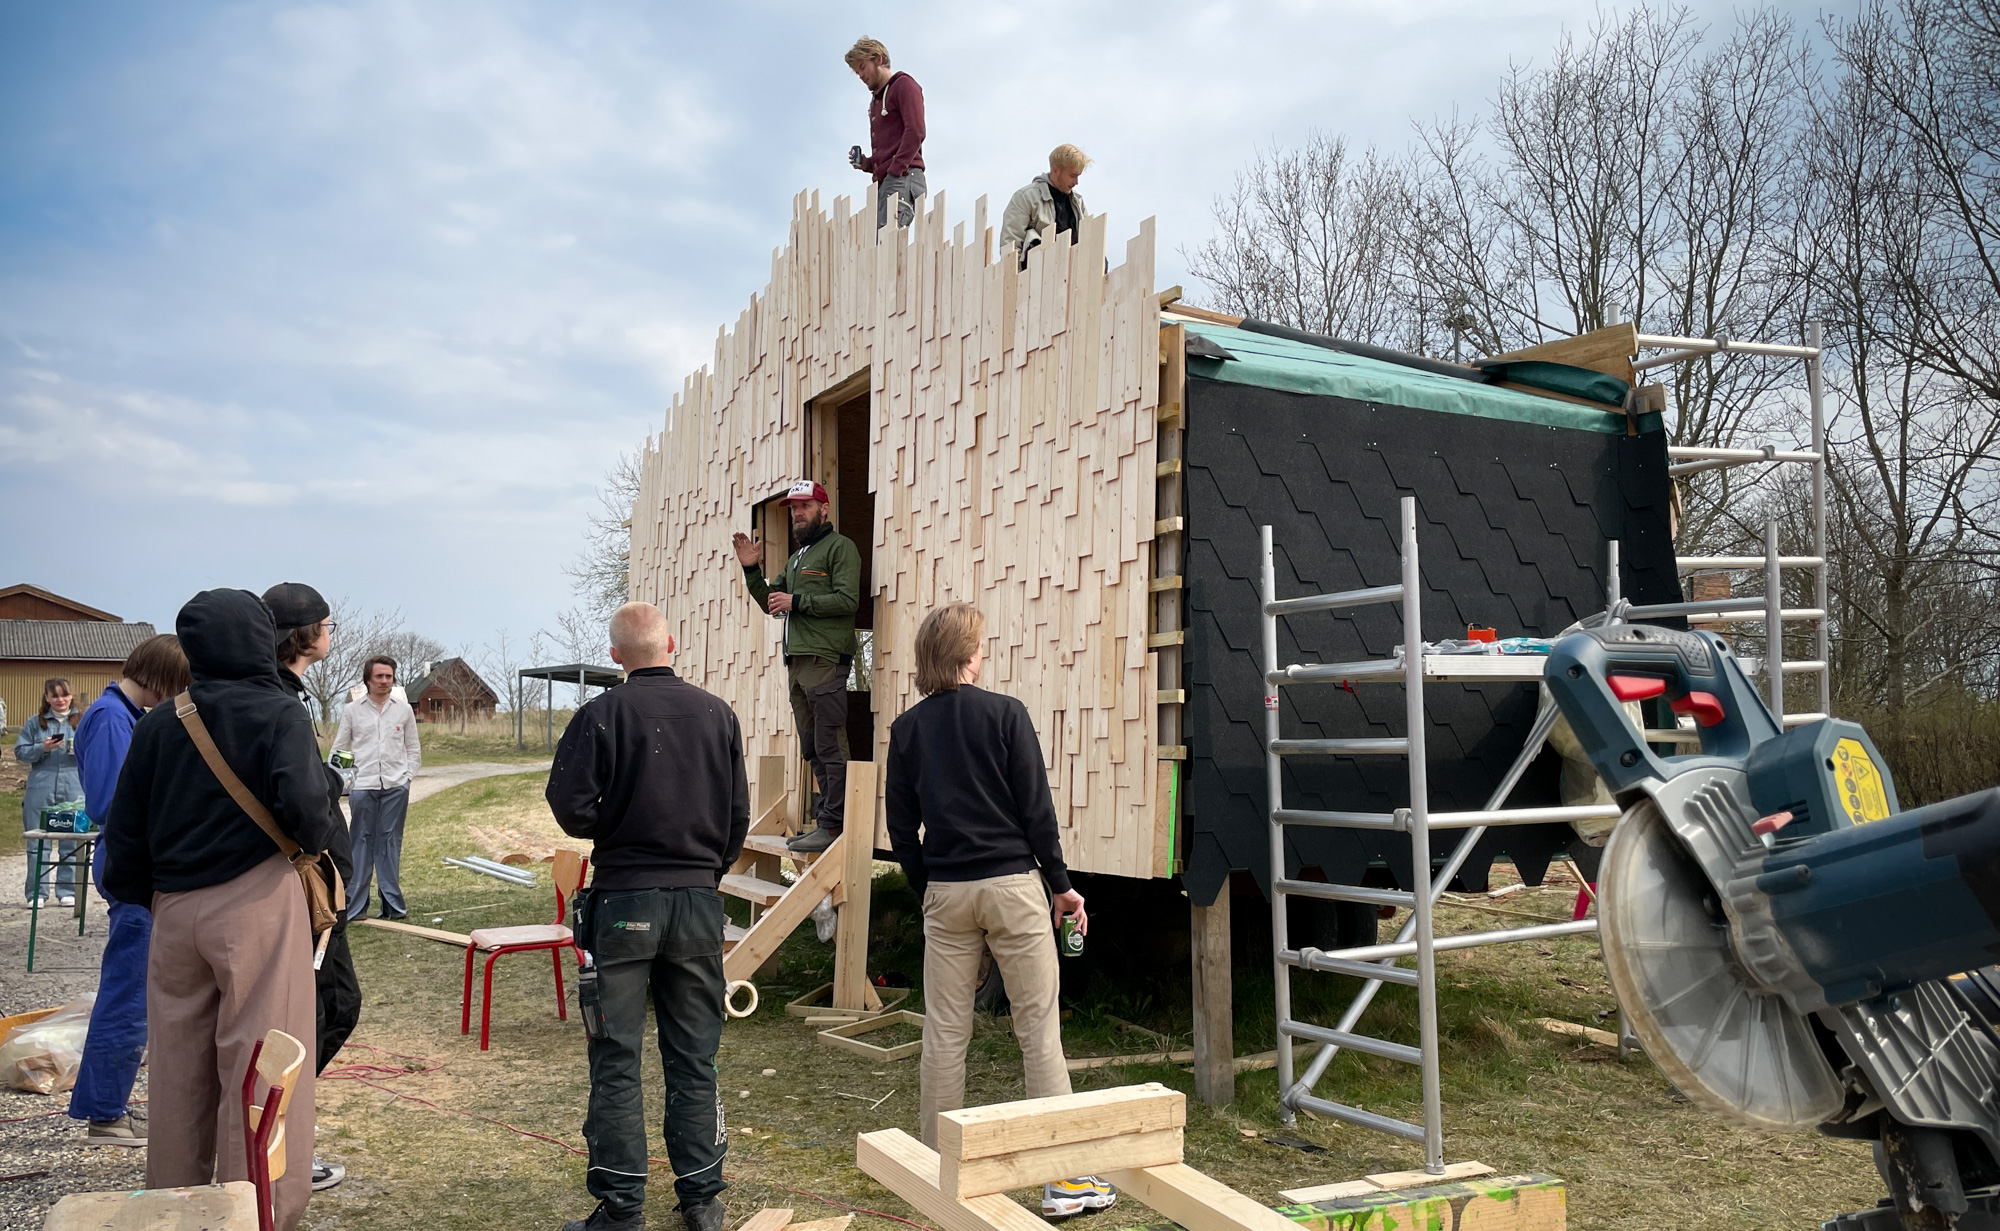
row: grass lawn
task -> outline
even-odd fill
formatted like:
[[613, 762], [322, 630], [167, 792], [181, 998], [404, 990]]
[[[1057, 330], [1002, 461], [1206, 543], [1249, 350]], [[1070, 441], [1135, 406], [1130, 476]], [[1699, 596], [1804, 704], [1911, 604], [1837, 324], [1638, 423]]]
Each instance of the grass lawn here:
[[0, 792], [0, 856], [17, 856], [24, 853], [25, 847], [22, 835], [23, 829], [19, 822], [25, 791], [19, 788], [10, 791]]
[[[1613, 1004], [1593, 938], [1469, 951], [1439, 958], [1448, 1157], [1566, 1179], [1572, 1227], [1651, 1231], [1697, 1228], [1813, 1229], [1833, 1214], [1872, 1205], [1880, 1191], [1866, 1144], [1735, 1130], [1678, 1099], [1649, 1062], [1547, 1035], [1527, 1023], [1542, 1015], [1589, 1023]], [[462, 950], [368, 927], [351, 933], [365, 999], [361, 1027], [320, 1088], [320, 1152], [348, 1164], [350, 1180], [311, 1203], [308, 1227], [430, 1228], [543, 1227], [589, 1212], [580, 1156], [507, 1130], [499, 1121], [579, 1147], [588, 1086], [582, 1029], [555, 1016], [550, 961], [536, 954], [502, 958], [496, 970], [492, 1051], [458, 1034]], [[817, 943], [808, 924], [784, 948], [778, 977], [760, 984], [762, 1010], [727, 1026], [718, 1060], [732, 1146], [727, 1166], [732, 1225], [758, 1205], [793, 1206], [800, 1221], [839, 1213], [813, 1196], [913, 1219], [913, 1210], [853, 1167], [855, 1133], [891, 1126], [917, 1130], [918, 1060], [880, 1063], [821, 1045], [783, 1003], [831, 978], [832, 946]], [[541, 801], [542, 775], [524, 774], [471, 782], [412, 807], [403, 868], [412, 921], [463, 932], [484, 925], [547, 922], [554, 908], [546, 877], [531, 891], [441, 865], [443, 856], [484, 852], [465, 835], [469, 824], [557, 833]], [[1277, 1124], [1274, 1072], [1239, 1075], [1236, 1103], [1220, 1110], [1189, 1104], [1187, 1161], [1257, 1199], [1275, 1204], [1277, 1190], [1421, 1165], [1417, 1149], [1372, 1132], [1303, 1118], [1294, 1128]], [[1071, 1056], [1154, 1050], [1109, 1019], [1122, 1018], [1184, 1042], [1189, 1028], [1188, 973], [1166, 969], [1100, 982], [1073, 998], [1064, 1036]], [[1331, 1097], [1415, 1119], [1420, 1091], [1415, 1068], [1343, 1053], [1319, 1088]], [[878, 877], [871, 970], [921, 974], [916, 904], [896, 875]], [[982, 1020], [969, 1058], [969, 1102], [1021, 1097], [1018, 1045], [998, 1024]], [[1263, 968], [1237, 969], [1238, 1052], [1271, 1047], [1270, 979]], [[1296, 979], [1298, 1015], [1332, 1024], [1353, 984], [1327, 975]], [[1363, 1022], [1375, 1032], [1415, 1042], [1414, 989], [1388, 988]], [[1192, 1092], [1190, 1072], [1168, 1065], [1078, 1072], [1078, 1089], [1156, 1080]], [[1511, 896], [1504, 908], [1566, 918], [1566, 895], [1551, 888]], [[670, 1170], [654, 1166], [652, 1214], [658, 1226], [674, 1227]], [[1086, 1222], [1101, 1231], [1152, 1221], [1142, 1208], [1126, 1202]], [[656, 1051], [645, 1068], [649, 1117], [657, 1132], [663, 1098]], [[1447, 906], [1441, 931], [1491, 926], [1495, 917]], [[888, 1231], [894, 1224], [864, 1214], [857, 1231]], [[921, 987], [904, 1006], [921, 1010]]]

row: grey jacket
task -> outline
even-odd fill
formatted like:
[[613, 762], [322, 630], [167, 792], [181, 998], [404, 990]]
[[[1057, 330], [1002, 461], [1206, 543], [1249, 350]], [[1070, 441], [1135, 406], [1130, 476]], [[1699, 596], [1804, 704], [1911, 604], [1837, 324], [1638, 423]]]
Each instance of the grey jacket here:
[[[1053, 226], [1056, 220], [1052, 192], [1046, 174], [1041, 174], [1013, 195], [1004, 211], [1000, 241], [1001, 249], [1013, 244], [1024, 264], [1027, 251], [1042, 242], [1040, 233]], [[1069, 195], [1080, 220], [1086, 212], [1081, 194], [1073, 190]]]

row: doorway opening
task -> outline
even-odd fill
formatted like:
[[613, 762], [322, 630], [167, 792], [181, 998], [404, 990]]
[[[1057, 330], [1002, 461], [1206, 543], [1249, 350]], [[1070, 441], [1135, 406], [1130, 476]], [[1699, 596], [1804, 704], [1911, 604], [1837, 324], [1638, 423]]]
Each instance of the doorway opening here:
[[876, 607], [872, 577], [872, 559], [875, 536], [874, 495], [869, 487], [871, 420], [870, 371], [863, 368], [808, 402], [805, 417], [805, 473], [828, 489], [835, 531], [855, 542], [860, 554], [860, 604], [856, 614], [857, 650], [849, 681], [848, 741], [852, 760], [873, 760], [877, 727], [871, 684]]

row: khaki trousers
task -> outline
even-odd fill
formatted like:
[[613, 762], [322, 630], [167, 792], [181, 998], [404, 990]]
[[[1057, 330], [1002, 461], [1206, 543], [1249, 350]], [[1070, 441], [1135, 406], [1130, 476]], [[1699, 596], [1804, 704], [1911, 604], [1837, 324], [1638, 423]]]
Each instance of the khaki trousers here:
[[1022, 1048], [1028, 1099], [1070, 1094], [1071, 1085], [1061, 1041], [1058, 1000], [1060, 978], [1050, 905], [1040, 874], [1032, 872], [967, 882], [929, 882], [924, 897], [924, 1024], [921, 1069], [921, 1133], [924, 1143], [936, 1148], [937, 1114], [964, 1106], [966, 1052], [972, 1032], [976, 983], [982, 950], [990, 948], [1004, 981], [1012, 1009], [1014, 1032]]
[[298, 1038], [308, 1051], [285, 1115], [286, 1172], [273, 1186], [275, 1227], [288, 1231], [299, 1223], [310, 1195], [314, 1132], [315, 989], [310, 924], [297, 874], [281, 855], [227, 882], [195, 891], [155, 894], [146, 999], [150, 1037], [148, 1187], [176, 1187], [248, 1179], [240, 1087], [255, 1044], [274, 1028]]

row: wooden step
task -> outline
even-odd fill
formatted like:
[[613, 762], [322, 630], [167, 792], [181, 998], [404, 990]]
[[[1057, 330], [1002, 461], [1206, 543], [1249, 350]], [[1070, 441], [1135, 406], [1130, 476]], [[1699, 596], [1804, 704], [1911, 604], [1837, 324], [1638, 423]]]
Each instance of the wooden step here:
[[767, 906], [783, 898], [790, 891], [790, 886], [766, 881], [747, 875], [728, 874], [723, 876], [719, 887], [721, 892]]
[[724, 946], [728, 947], [740, 942], [748, 933], [748, 929], [726, 922], [724, 928]]
[[744, 844], [744, 850], [794, 859], [803, 863], [809, 863], [825, 852], [799, 852], [789, 849], [786, 845], [786, 840], [782, 836], [766, 834], [754, 834], [746, 837]]

